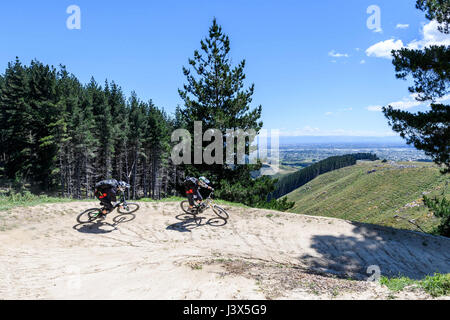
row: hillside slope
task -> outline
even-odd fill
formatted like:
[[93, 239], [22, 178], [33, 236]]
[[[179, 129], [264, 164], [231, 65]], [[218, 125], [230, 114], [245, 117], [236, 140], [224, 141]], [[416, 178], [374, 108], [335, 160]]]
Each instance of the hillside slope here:
[[[178, 202], [160, 203], [142, 203], [134, 219], [113, 213], [103, 222], [78, 225], [75, 219], [78, 213], [97, 204], [84, 202], [39, 205], [31, 208], [13, 208], [0, 222], [5, 229], [0, 234], [0, 299], [283, 299], [380, 299], [393, 298], [389, 290], [377, 283], [366, 281], [370, 275], [366, 269], [372, 265], [378, 265], [382, 275], [404, 275], [417, 279], [436, 271], [450, 273], [450, 239], [413, 232], [351, 222], [337, 219], [317, 217], [255, 209], [225, 206], [231, 215], [228, 221], [218, 221], [210, 210], [204, 213], [195, 221], [181, 214]], [[431, 298], [425, 293], [418, 290], [396, 294], [398, 298], [415, 299]]]
[[[303, 186], [286, 195], [289, 201], [295, 201], [295, 205], [290, 211], [303, 214], [333, 217], [355, 221], [391, 226], [401, 228], [418, 230], [418, 228], [406, 220], [413, 219], [423, 229], [428, 232], [439, 222], [423, 205], [421, 200], [424, 192], [430, 196], [440, 194], [445, 188], [445, 184], [448, 178], [440, 174], [437, 167], [429, 163], [414, 162], [396, 163], [384, 163], [380, 161], [370, 162], [361, 161], [355, 165], [321, 175]], [[395, 218], [396, 214], [404, 218]], [[446, 192], [450, 192], [447, 187]]]

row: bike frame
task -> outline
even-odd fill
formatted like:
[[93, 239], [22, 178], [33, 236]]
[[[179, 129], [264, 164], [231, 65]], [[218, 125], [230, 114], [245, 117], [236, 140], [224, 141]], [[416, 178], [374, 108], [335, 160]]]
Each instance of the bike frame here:
[[[120, 197], [120, 201], [115, 204], [112, 211], [122, 204], [126, 206], [127, 204], [127, 202], [125, 194], [125, 190], [120, 192], [121, 193]], [[105, 209], [105, 208], [104, 204], [101, 209]]]
[[203, 200], [200, 204], [205, 204], [205, 207], [201, 209], [203, 210], [207, 210], [205, 209], [211, 208], [214, 203], [214, 199], [212, 198], [213, 192], [211, 192], [207, 198]]

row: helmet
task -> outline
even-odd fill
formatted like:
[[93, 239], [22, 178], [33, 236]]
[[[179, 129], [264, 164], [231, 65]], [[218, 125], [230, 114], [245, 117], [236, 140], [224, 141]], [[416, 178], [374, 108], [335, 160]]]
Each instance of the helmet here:
[[130, 185], [123, 181], [120, 181], [118, 184], [118, 188], [122, 190], [125, 190], [126, 188], [130, 188]]
[[206, 177], [202, 176], [200, 178], [199, 176], [199, 181], [200, 181], [206, 184], [209, 184], [210, 182]]

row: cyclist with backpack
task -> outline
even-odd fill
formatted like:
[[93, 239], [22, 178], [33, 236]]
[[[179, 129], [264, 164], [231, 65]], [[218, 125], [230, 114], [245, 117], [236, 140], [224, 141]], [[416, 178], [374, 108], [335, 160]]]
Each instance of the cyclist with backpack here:
[[126, 188], [130, 188], [130, 185], [123, 181], [118, 181], [114, 179], [107, 180], [103, 180], [99, 182], [95, 185], [95, 190], [94, 194], [104, 207], [102, 214], [105, 215], [112, 211], [116, 207], [112, 203], [112, 201], [116, 202], [117, 200], [116, 196], [118, 192], [124, 192]]
[[[209, 187], [210, 182], [208, 179], [203, 176], [202, 176], [198, 178], [198, 179], [194, 177], [186, 177], [184, 184], [186, 191], [186, 195], [188, 199], [189, 203], [189, 208], [192, 212], [194, 209], [194, 205], [198, 206], [202, 203], [203, 198], [200, 193], [199, 189], [202, 188], [208, 189], [212, 191], [214, 191], [214, 190], [210, 185]], [[196, 201], [194, 203], [194, 197]]]

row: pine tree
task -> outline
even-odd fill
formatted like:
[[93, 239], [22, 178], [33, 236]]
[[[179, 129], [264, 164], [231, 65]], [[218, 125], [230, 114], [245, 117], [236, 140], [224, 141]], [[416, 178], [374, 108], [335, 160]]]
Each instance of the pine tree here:
[[138, 194], [138, 169], [141, 153], [142, 155], [142, 143], [143, 131], [145, 124], [146, 104], [139, 100], [135, 92], [132, 92], [131, 98], [129, 100], [129, 123], [130, 127], [128, 140], [130, 145], [130, 152], [131, 166], [127, 170], [128, 174], [131, 178], [130, 182], [131, 186], [131, 195], [132, 199], [136, 198]]
[[[414, 113], [395, 109], [390, 106], [383, 108], [383, 112], [392, 128], [404, 138], [408, 144], [413, 144], [417, 149], [422, 150], [434, 160], [437, 164], [445, 166], [443, 172], [450, 172], [450, 105], [439, 103], [438, 99], [443, 97], [449, 92], [450, 80], [450, 46], [432, 46], [422, 49], [413, 49], [403, 48], [393, 52], [396, 77], [400, 79], [406, 79], [410, 74], [414, 80], [414, 85], [409, 88], [410, 92], [416, 95], [418, 101], [431, 101], [431, 111]], [[450, 8], [448, 1], [436, 0], [417, 0], [416, 7], [427, 12], [426, 17], [430, 19], [437, 19], [441, 24], [440, 31], [449, 34]]]
[[[6, 136], [6, 128], [5, 123], [6, 119], [4, 113], [4, 108], [0, 105], [0, 145], [5, 146], [7, 137]], [[0, 179], [4, 179], [5, 177], [5, 167], [6, 155], [4, 151], [4, 150], [0, 152]], [[4, 86], [5, 81], [4, 77], [0, 74], [0, 97], [1, 97]]]
[[113, 156], [112, 161], [112, 176], [120, 180], [122, 179], [126, 179], [126, 175], [123, 170], [124, 166], [124, 156], [127, 151], [126, 147], [127, 143], [127, 137], [129, 128], [128, 123], [128, 112], [125, 99], [121, 89], [114, 81], [109, 85], [107, 82], [105, 92], [110, 109], [112, 121]]
[[56, 89], [57, 81], [55, 68], [43, 64], [37, 61], [32, 61], [28, 71], [29, 77], [29, 81], [28, 85], [29, 89], [27, 100], [30, 107], [32, 118], [29, 128], [33, 137], [31, 147], [31, 159], [32, 165], [31, 170], [32, 180], [39, 184], [42, 189], [49, 190], [55, 183], [54, 179], [57, 177], [56, 162], [59, 141], [57, 140], [58, 128], [58, 123], [61, 118], [60, 111], [57, 104], [57, 94]]
[[121, 88], [114, 82], [106, 81], [104, 89], [93, 79], [86, 85], [82, 85], [74, 75], [68, 73], [64, 66], [60, 66], [59, 70], [37, 61], [32, 61], [29, 67], [23, 66], [18, 59], [14, 62], [9, 64], [5, 74], [0, 76], [0, 141], [3, 147], [0, 157], [0, 178], [14, 179], [24, 185], [28, 183], [36, 191], [58, 191], [61, 196], [81, 199], [92, 197], [94, 184], [99, 180], [110, 177], [127, 181], [132, 184], [131, 196], [134, 198], [142, 196], [160, 197], [167, 193], [174, 170], [169, 161], [170, 134], [174, 120], [150, 101], [144, 104], [135, 93], [126, 101]]
[[7, 178], [27, 181], [32, 166], [31, 157], [31, 146], [34, 140], [33, 134], [30, 130], [30, 126], [33, 120], [33, 116], [29, 105], [26, 101], [28, 93], [28, 88], [26, 71], [17, 57], [15, 63], [9, 63], [5, 73], [3, 87], [0, 98], [2, 131], [3, 148], [5, 163], [5, 174]]
[[[161, 193], [161, 189], [166, 189], [167, 182], [163, 183], [163, 178], [165, 175], [161, 173], [161, 170], [166, 170], [168, 165], [168, 161], [170, 142], [170, 129], [169, 120], [166, 114], [155, 106], [151, 100], [148, 102], [148, 109], [146, 117], [146, 129], [144, 133], [145, 154], [146, 164], [148, 159], [150, 160], [149, 164], [150, 172], [150, 179], [145, 181], [143, 184], [144, 186], [149, 185], [150, 187], [148, 191], [150, 191], [152, 197], [158, 197]], [[159, 175], [161, 178], [159, 182], [156, 180]], [[145, 173], [147, 173], [147, 166], [145, 166]], [[144, 193], [146, 194], [148, 188], [146, 188]]]
[[[257, 134], [263, 125], [260, 119], [262, 109], [261, 105], [251, 111], [250, 106], [254, 89], [253, 83], [248, 89], [244, 89], [245, 73], [244, 75], [245, 60], [233, 67], [230, 60], [230, 44], [229, 37], [223, 33], [221, 28], [214, 19], [207, 38], [201, 41], [201, 53], [196, 50], [193, 59], [188, 59], [191, 69], [183, 68], [183, 72], [187, 80], [183, 90], [179, 90], [179, 94], [184, 101], [184, 108], [179, 110], [183, 117], [183, 122], [193, 137], [194, 121], [202, 121], [204, 132], [208, 129], [219, 129], [223, 135], [223, 141], [226, 141], [226, 129], [254, 130]], [[250, 165], [240, 165], [228, 166], [221, 164], [208, 165], [204, 164], [185, 165], [186, 175], [207, 175], [217, 184], [225, 188], [229, 185], [238, 185], [244, 188], [251, 188], [254, 184], [251, 179], [250, 171], [258, 168], [258, 166]], [[247, 155], [249, 144], [253, 141], [247, 141]], [[203, 148], [208, 144], [204, 143]], [[224, 154], [226, 154], [226, 144]]]
[[69, 75], [65, 67], [61, 66], [58, 73], [57, 96], [59, 97], [58, 104], [60, 111], [60, 117], [56, 123], [55, 127], [56, 131], [56, 138], [58, 142], [58, 154], [57, 159], [58, 165], [57, 173], [59, 173], [59, 189], [63, 197], [68, 196], [72, 196], [75, 189], [73, 182], [75, 181], [73, 175], [75, 162], [74, 158], [75, 156], [74, 152], [77, 145], [76, 132], [74, 125], [76, 117], [80, 115], [81, 102], [81, 98], [83, 94], [83, 90], [82, 86], [78, 80], [74, 75]]

